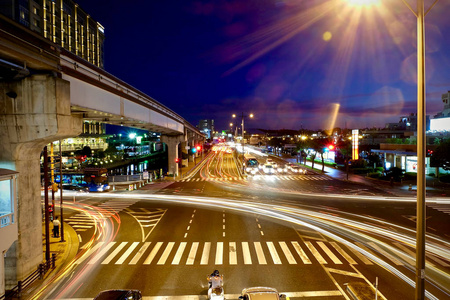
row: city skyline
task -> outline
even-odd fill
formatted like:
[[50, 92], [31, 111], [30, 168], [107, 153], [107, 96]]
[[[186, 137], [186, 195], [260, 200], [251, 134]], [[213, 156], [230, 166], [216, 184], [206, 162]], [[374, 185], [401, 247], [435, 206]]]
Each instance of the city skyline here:
[[[105, 27], [105, 70], [137, 88], [180, 114], [194, 125], [201, 119], [215, 119], [217, 129], [226, 129], [233, 120], [231, 114], [252, 113], [256, 116], [246, 124], [246, 129], [256, 128], [275, 129], [281, 128], [294, 129], [307, 128], [312, 129], [382, 127], [389, 122], [398, 122], [400, 116], [416, 113], [416, 18], [402, 1], [381, 1], [380, 5], [364, 8], [350, 5], [341, 0], [293, 1], [203, 1], [141, 2], [124, 6], [120, 1], [95, 1], [77, 1], [84, 10]], [[439, 2], [426, 17], [426, 40], [427, 112], [431, 117], [444, 108], [440, 97], [450, 89], [450, 57], [445, 50], [449, 45], [448, 36], [450, 25], [445, 13], [450, 3]], [[425, 1], [426, 8], [433, 2]]]

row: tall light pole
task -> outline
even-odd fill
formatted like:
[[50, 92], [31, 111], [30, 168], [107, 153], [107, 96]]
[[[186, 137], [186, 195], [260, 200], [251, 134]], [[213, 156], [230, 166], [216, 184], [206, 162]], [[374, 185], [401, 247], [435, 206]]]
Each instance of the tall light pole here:
[[[424, 0], [417, 0], [417, 12], [404, 0], [402, 0], [406, 6], [410, 9], [417, 18], [417, 189], [416, 244], [416, 289], [415, 300], [425, 300], [425, 253], [426, 231], [426, 180], [425, 176], [426, 142], [426, 107], [425, 84], [425, 17], [428, 13], [436, 4], [439, 0], [435, 0], [431, 6], [425, 12]], [[359, 0], [362, 4], [364, 0]]]
[[[245, 155], [244, 147], [245, 145], [245, 140], [244, 142], [245, 136], [244, 119], [246, 117], [254, 118], [252, 117], [254, 116], [251, 112], [247, 117], [242, 111], [241, 117], [242, 117], [241, 121], [242, 131], [242, 148]], [[233, 114], [232, 117], [235, 118], [236, 118], [236, 114]]]

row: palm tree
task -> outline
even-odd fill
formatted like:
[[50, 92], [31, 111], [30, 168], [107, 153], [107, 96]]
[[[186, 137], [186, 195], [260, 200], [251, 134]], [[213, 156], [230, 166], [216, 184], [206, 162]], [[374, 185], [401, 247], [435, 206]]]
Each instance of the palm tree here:
[[[320, 138], [312, 140], [311, 141], [311, 147], [315, 152], [320, 154], [321, 155], [322, 165], [322, 172], [324, 172], [324, 153], [330, 144], [332, 144], [332, 139], [328, 137], [324, 137], [326, 138]], [[314, 155], [312, 166], [314, 169], [314, 160], [315, 156]]]

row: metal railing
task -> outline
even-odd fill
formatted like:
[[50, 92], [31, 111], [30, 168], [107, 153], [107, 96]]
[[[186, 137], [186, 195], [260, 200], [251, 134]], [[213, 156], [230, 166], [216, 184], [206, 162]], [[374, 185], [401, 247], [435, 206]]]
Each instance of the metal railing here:
[[32, 273], [26, 278], [23, 280], [18, 282], [17, 286], [16, 286], [11, 289], [6, 291], [4, 295], [0, 296], [0, 300], [20, 299], [24, 290], [37, 280], [42, 280], [47, 272], [48, 271], [55, 268], [56, 254], [53, 253], [49, 260], [41, 264], [37, 267], [37, 270]]

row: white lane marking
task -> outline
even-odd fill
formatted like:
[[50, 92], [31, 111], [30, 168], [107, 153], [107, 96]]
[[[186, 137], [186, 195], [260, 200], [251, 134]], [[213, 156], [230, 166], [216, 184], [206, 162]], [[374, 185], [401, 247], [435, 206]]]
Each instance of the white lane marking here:
[[209, 256], [211, 245], [211, 243], [209, 242], [205, 242], [203, 250], [200, 264], [203, 265], [207, 265], [209, 260]]
[[189, 231], [190, 230], [190, 226], [188, 226], [186, 230]]
[[378, 251], [380, 253], [385, 256], [397, 265], [404, 265], [403, 263], [398, 260], [392, 255], [383, 249], [373, 242], [368, 242], [368, 244]]
[[288, 247], [286, 243], [283, 241], [284, 242], [279, 242], [280, 246], [281, 247], [283, 252], [286, 257], [287, 261], [288, 259], [289, 264], [297, 264], [297, 263], [294, 257]]
[[218, 265], [222, 265], [223, 263], [223, 242], [218, 242], [217, 244], [216, 253], [215, 264]]
[[97, 262], [106, 252], [110, 250], [110, 248], [114, 246], [117, 243], [115, 242], [111, 242], [107, 244], [106, 247], [102, 248], [93, 258], [93, 259], [90, 260], [88, 264], [93, 264]]
[[225, 230], [225, 225], [223, 225], [223, 230]]
[[186, 238], [188, 234], [186, 233], [185, 232], [184, 238]]
[[312, 244], [311, 242], [307, 241], [305, 241], [305, 244], [310, 251], [316, 259], [320, 264], [327, 264], [326, 260], [324, 259]]
[[172, 265], [177, 265], [179, 264], [184, 251], [187, 243], [185, 242], [181, 242], [176, 253], [174, 258], [172, 262]]
[[273, 243], [274, 242], [266, 242], [267, 245], [273, 261], [275, 265], [276, 264], [281, 264], [281, 260], [279, 256]]
[[170, 254], [170, 253], [174, 246], [175, 242], [169, 242], [160, 258], [157, 263], [157, 265], [164, 265], [167, 259]]
[[265, 258], [263, 250], [260, 242], [254, 242], [254, 246], [256, 251], [259, 264], [267, 264], [267, 262]]
[[99, 243], [89, 250], [81, 257], [75, 262], [75, 264], [79, 264], [81, 263], [91, 255], [99, 248], [105, 243], [103, 242], [99, 242]]
[[355, 265], [358, 263], [347, 253], [335, 242], [332, 242], [330, 243], [351, 265]]
[[242, 242], [243, 256], [244, 260], [244, 264], [252, 264], [252, 262], [250, 252], [249, 246], [248, 242]]
[[322, 248], [322, 249], [329, 257], [335, 264], [342, 264], [342, 263], [338, 258], [323, 242], [320, 241], [316, 243]]
[[145, 242], [143, 245], [132, 259], [129, 264], [132, 265], [136, 264], [145, 252], [151, 243], [152, 242]]
[[164, 242], [158, 242], [154, 247], [148, 256], [145, 260], [143, 264], [146, 265], [150, 264], [154, 258], [161, 247], [163, 243]]
[[347, 245], [345, 246], [352, 252], [362, 261], [367, 265], [373, 265], [373, 263], [365, 256], [358, 251]]
[[140, 243], [138, 242], [133, 242], [133, 243], [127, 250], [120, 258], [115, 264], [122, 264], [126, 259], [138, 245]]
[[260, 231], [261, 236], [265, 236], [264, 235], [263, 231]]
[[189, 253], [188, 255], [188, 259], [187, 260], [186, 265], [193, 265], [195, 260], [195, 258], [197, 251], [199, 243], [197, 242], [193, 242]]
[[310, 260], [304, 251], [301, 247], [298, 242], [291, 242], [291, 243], [294, 247], [301, 259], [304, 264], [311, 264], [311, 262]]
[[101, 264], [109, 264], [114, 258], [128, 243], [129, 242], [123, 242], [107, 257], [104, 261], [103, 260]]
[[234, 242], [229, 242], [229, 264], [232, 265], [236, 265], [237, 263], [237, 254], [236, 243]]

